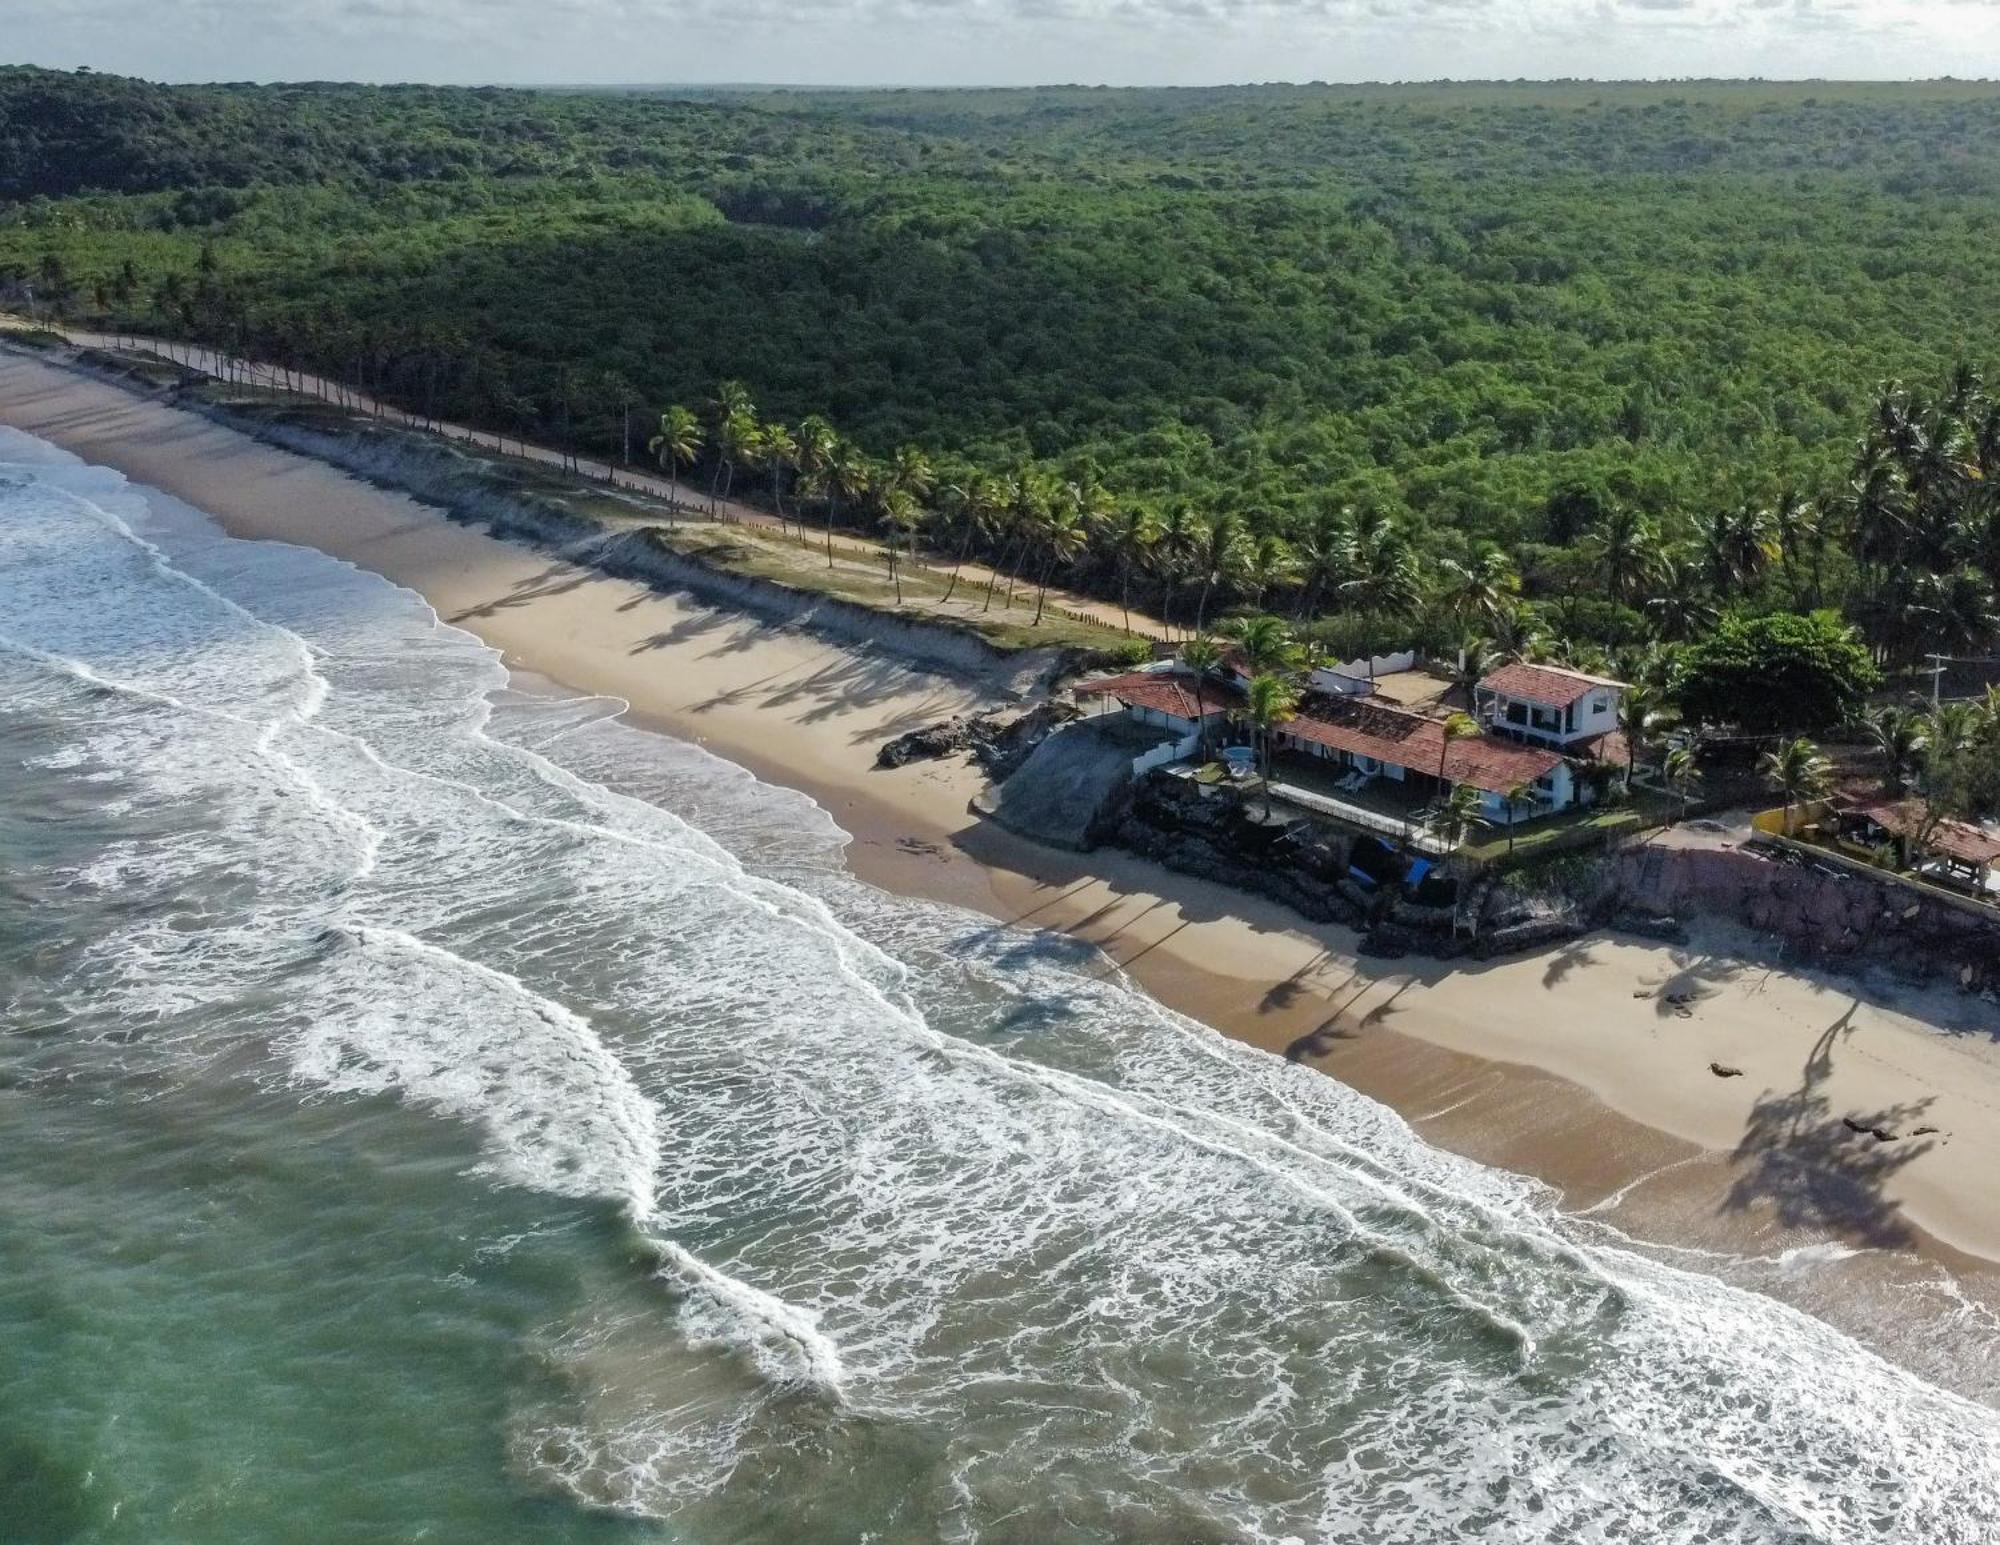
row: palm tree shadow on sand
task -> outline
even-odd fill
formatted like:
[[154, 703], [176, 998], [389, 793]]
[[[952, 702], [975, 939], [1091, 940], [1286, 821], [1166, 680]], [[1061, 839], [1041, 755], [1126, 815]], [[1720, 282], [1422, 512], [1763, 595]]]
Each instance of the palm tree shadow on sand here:
[[1932, 1103], [1930, 1097], [1867, 1111], [1835, 1112], [1826, 1093], [1836, 1045], [1853, 1032], [1856, 1004], [1826, 1029], [1813, 1044], [1796, 1091], [1767, 1093], [1758, 1099], [1730, 1161], [1741, 1170], [1723, 1204], [1729, 1211], [1763, 1211], [1784, 1227], [1822, 1230], [1853, 1243], [1880, 1248], [1907, 1245], [1913, 1235], [1896, 1202], [1884, 1193], [1892, 1177], [1935, 1145], [1908, 1135]]

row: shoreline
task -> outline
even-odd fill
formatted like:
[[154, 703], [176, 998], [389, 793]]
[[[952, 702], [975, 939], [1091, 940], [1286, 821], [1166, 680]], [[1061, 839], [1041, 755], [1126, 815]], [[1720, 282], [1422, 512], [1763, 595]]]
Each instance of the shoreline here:
[[[1757, 957], [1756, 940], [1704, 926], [1690, 950], [1597, 934], [1560, 948], [1489, 963], [1357, 961], [1347, 930], [1307, 924], [1275, 903], [1179, 875], [1113, 849], [1080, 856], [1037, 847], [969, 814], [977, 770], [954, 762], [874, 772], [874, 748], [899, 731], [983, 705], [980, 688], [594, 572], [450, 521], [434, 509], [195, 415], [41, 361], [0, 354], [0, 419], [205, 510], [230, 534], [310, 545], [419, 591], [441, 616], [500, 650], [510, 668], [629, 703], [628, 722], [699, 743], [765, 779], [810, 795], [851, 835], [847, 861], [857, 877], [880, 888], [1078, 936], [1158, 1000], [1235, 1038], [1304, 1061], [1397, 1110], [1426, 1141], [1550, 1184], [1565, 1208], [1664, 1247], [1767, 1260], [1835, 1240], [1862, 1247], [1886, 1280], [1937, 1265], [1961, 1277], [1985, 1277], [2000, 1258], [2000, 1196], [1983, 1179], [2000, 1160], [2000, 1018], [1974, 999], [1795, 973]], [[1939, 1132], [1863, 1149], [1839, 1126], [1844, 1110], [1914, 1109]], [[1668, 1008], [1669, 986], [1694, 993], [1687, 1017]], [[1711, 1059], [1744, 1067], [1743, 1078], [1715, 1078]]]

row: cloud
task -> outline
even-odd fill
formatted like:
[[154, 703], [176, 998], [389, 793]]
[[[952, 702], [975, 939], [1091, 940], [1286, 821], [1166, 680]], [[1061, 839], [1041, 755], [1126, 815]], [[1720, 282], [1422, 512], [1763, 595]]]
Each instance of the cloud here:
[[81, 64], [162, 78], [329, 78], [550, 81], [743, 80], [876, 83], [1016, 83], [1056, 79], [1112, 82], [1545, 76], [1818, 75], [1861, 77], [2000, 74], [2000, 15], [1990, 0], [1168, 0], [172, 0], [4, 0], [10, 56], [63, 67]]

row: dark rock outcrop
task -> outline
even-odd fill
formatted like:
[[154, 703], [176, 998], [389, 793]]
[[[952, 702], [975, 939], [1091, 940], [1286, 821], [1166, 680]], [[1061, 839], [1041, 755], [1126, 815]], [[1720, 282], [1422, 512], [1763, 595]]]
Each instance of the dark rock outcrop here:
[[1368, 907], [1353, 900], [1354, 887], [1346, 878], [1346, 846], [1308, 822], [1268, 822], [1226, 792], [1208, 793], [1190, 780], [1156, 775], [1140, 782], [1114, 836], [1119, 845], [1176, 871], [1268, 897], [1292, 908], [1310, 921], [1359, 925], [1366, 920]]
[[880, 747], [875, 764], [878, 769], [900, 768], [914, 761], [936, 759], [970, 749], [972, 732], [969, 721], [962, 717], [954, 717], [944, 721], [915, 729], [891, 739]]
[[913, 762], [969, 752], [994, 781], [1003, 781], [1021, 766], [1050, 731], [1079, 715], [1074, 705], [1046, 700], [1020, 713], [958, 716], [912, 730], [885, 743], [878, 752], [876, 766], [883, 769], [899, 768]]
[[1010, 777], [1054, 730], [1079, 717], [1081, 710], [1067, 701], [1044, 700], [1015, 715], [985, 715], [971, 721], [970, 749], [989, 777], [997, 781]]

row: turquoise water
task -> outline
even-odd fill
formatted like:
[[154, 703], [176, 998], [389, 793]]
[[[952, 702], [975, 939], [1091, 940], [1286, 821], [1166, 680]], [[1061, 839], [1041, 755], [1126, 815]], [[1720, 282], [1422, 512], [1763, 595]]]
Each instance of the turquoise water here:
[[[197, 514], [13, 435], [0, 444], [0, 1539], [84, 1541], [1368, 1540], [1987, 1541], [2000, 1527], [2000, 1416], [1880, 1359], [1826, 1324], [1707, 1276], [1672, 1269], [1560, 1218], [1540, 1187], [1427, 1149], [1395, 1116], [1328, 1079], [1232, 1044], [1128, 991], [1077, 945], [869, 891], [843, 872], [840, 834], [816, 807], [694, 750], [625, 729], [613, 704], [518, 694], [493, 655], [405, 592], [308, 551], [225, 539]], [[1951, 1329], [1973, 1363], [1989, 1328], [1970, 1312]]]

